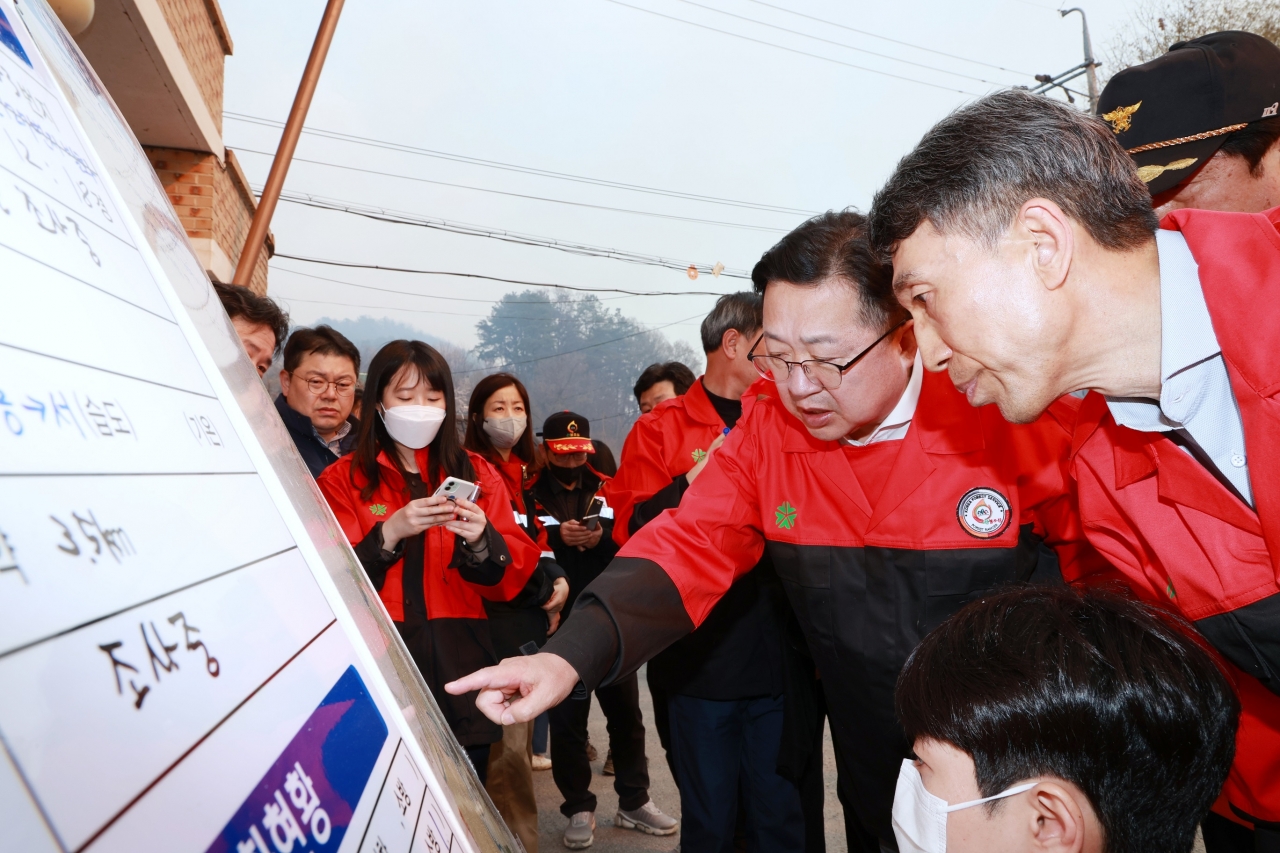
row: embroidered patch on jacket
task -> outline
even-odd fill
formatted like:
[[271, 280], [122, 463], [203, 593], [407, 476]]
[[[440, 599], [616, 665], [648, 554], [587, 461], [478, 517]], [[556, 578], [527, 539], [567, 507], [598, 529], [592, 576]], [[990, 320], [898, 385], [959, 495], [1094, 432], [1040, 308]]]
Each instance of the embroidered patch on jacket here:
[[707, 452], [701, 448], [693, 450], [691, 455], [695, 463], [698, 463], [704, 460], [707, 456]]
[[1006, 498], [994, 489], [983, 487], [979, 487], [966, 492], [959, 501], [957, 508], [958, 521], [966, 533], [980, 539], [990, 539], [1000, 536], [1008, 527], [1011, 520], [1010, 504]]
[[775, 520], [778, 527], [784, 529], [790, 529], [794, 528], [796, 521], [797, 510], [786, 501], [775, 510]]
[[385, 516], [387, 512], [387, 506], [383, 504], [374, 504], [367, 507], [370, 513], [376, 516]]
[[1176, 600], [1176, 592], [1171, 578], [1167, 578], [1166, 592], [1168, 596], [1171, 600]]

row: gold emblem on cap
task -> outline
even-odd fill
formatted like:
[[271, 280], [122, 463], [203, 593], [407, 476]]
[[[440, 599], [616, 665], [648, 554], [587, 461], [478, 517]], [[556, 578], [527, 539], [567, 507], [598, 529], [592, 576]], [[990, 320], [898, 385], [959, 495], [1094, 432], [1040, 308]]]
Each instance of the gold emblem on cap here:
[[1186, 158], [1174, 161], [1166, 165], [1151, 165], [1143, 166], [1138, 168], [1138, 175], [1144, 183], [1149, 183], [1167, 171], [1184, 169], [1193, 165], [1197, 162], [1197, 158]]
[[567, 424], [566, 430], [570, 436], [578, 436], [578, 430], [579, 428], [575, 419]]
[[1136, 111], [1141, 107], [1142, 100], [1130, 106], [1124, 107], [1119, 107], [1101, 116], [1103, 120], [1111, 124], [1114, 134], [1117, 135], [1130, 129], [1131, 125], [1131, 118]]

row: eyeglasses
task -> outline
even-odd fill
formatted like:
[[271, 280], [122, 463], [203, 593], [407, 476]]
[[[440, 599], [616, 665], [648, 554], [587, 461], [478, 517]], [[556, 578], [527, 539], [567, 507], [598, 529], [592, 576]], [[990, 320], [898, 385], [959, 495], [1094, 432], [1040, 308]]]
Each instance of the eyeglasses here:
[[768, 380], [776, 382], [780, 375], [785, 382], [790, 376], [792, 368], [799, 367], [803, 369], [806, 379], [830, 391], [840, 386], [843, 375], [867, 355], [881, 342], [906, 323], [908, 319], [904, 319], [888, 330], [848, 362], [843, 364], [825, 360], [812, 359], [796, 362], [788, 361], [778, 356], [758, 355], [753, 352], [763, 338], [763, 333], [753, 345], [747, 356], [760, 375]]
[[323, 394], [329, 386], [333, 386], [338, 397], [349, 397], [353, 395], [357, 384], [349, 380], [330, 381], [320, 377], [313, 376], [304, 381], [312, 394], [318, 396]]

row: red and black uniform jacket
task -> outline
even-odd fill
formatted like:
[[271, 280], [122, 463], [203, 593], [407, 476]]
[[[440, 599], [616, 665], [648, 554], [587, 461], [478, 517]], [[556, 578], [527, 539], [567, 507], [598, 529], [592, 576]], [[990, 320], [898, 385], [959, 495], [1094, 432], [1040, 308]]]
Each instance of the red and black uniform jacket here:
[[[539, 549], [513, 521], [508, 494], [499, 474], [479, 455], [468, 453], [482, 491], [476, 502], [486, 513], [488, 558], [478, 562], [461, 541], [441, 525], [399, 542], [394, 552], [383, 551], [381, 523], [412, 500], [430, 495], [438, 484], [416, 481], [411, 489], [386, 454], [379, 454], [380, 483], [368, 501], [359, 494], [367, 481], [357, 468], [352, 483], [352, 455], [344, 456], [324, 471], [317, 482], [413, 657], [458, 740], [464, 747], [491, 743], [500, 738], [501, 730], [478, 711], [471, 696], [454, 697], [444, 692], [443, 684], [496, 662], [483, 601], [509, 601], [523, 589], [538, 563]], [[428, 471], [427, 449], [415, 454], [419, 471]]]
[[538, 564], [522, 591], [509, 601], [485, 601], [495, 653], [501, 659], [522, 654], [521, 648], [531, 641], [538, 648], [546, 642], [549, 624], [547, 613], [540, 608], [553, 594], [554, 580], [565, 577], [565, 572], [556, 562], [548, 542], [545, 528], [535, 513], [526, 511], [532, 502], [526, 482], [527, 465], [513, 453], [507, 461], [499, 457], [489, 460], [503, 480], [511, 500], [513, 520], [539, 547], [541, 554]]
[[[788, 605], [767, 553], [752, 570], [741, 575], [695, 631], [667, 648], [648, 663], [649, 682], [666, 692], [719, 701], [778, 695], [783, 691], [782, 620]], [[685, 475], [707, 454], [707, 449], [727, 428], [699, 378], [683, 395], [664, 402], [636, 422], [624, 443], [618, 475], [607, 484], [606, 493], [615, 513], [614, 540], [623, 546], [634, 533], [666, 510], [678, 507], [689, 484]], [[742, 399], [744, 419], [757, 397], [751, 392]]]
[[1246, 824], [1280, 822], [1280, 679], [1280, 415], [1280, 208], [1259, 215], [1182, 210], [1166, 216], [1161, 227], [1182, 232], [1199, 267], [1199, 277], [1242, 419], [1255, 511], [1232, 494], [1210, 473], [1164, 435], [1118, 427], [1101, 395], [1091, 393], [1082, 405], [1073, 443], [1072, 473], [1076, 481], [1082, 520], [1090, 539], [1141, 598], [1175, 609], [1192, 622], [1229, 662], [1243, 707], [1234, 764], [1215, 811]]
[[582, 594], [572, 619], [544, 648], [571, 663], [589, 688], [621, 676], [701, 624], [730, 585], [768, 552], [787, 592], [823, 678], [834, 736], [851, 777], [859, 819], [882, 839], [893, 839], [889, 816], [901, 760], [911, 753], [894, 715], [893, 690], [902, 665], [924, 635], [965, 604], [1008, 582], [1061, 579], [1059, 560], [1096, 559], [1082, 538], [1063, 470], [1075, 414], [1072, 401], [1062, 401], [1033, 425], [1009, 425], [994, 407], [973, 410], [944, 375], [925, 374], [916, 415], [905, 437], [860, 447], [816, 439], [773, 398], [758, 401], [728, 437], [676, 509], [657, 518], [632, 537], [607, 572]]

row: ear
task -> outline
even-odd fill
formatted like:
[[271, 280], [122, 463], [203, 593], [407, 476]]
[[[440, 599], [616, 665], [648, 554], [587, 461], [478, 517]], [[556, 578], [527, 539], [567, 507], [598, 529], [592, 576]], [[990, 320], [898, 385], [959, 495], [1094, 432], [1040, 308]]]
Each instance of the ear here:
[[904, 361], [908, 363], [914, 362], [918, 346], [915, 333], [915, 320], [909, 320], [897, 333], [897, 346]]
[[1030, 822], [1031, 849], [1040, 853], [1080, 853], [1085, 850], [1087, 830], [1085, 808], [1090, 808], [1076, 788], [1054, 781], [1046, 781], [1040, 783], [1024, 795], [1031, 806]]
[[742, 339], [741, 333], [734, 329], [727, 329], [722, 337], [721, 346], [726, 357], [731, 360], [735, 359], [737, 355], [737, 351]]
[[290, 375], [288, 371], [282, 368], [279, 375], [279, 382], [282, 394], [284, 395], [287, 400], [290, 384]]
[[1019, 233], [1033, 244], [1032, 264], [1046, 289], [1055, 290], [1065, 284], [1071, 265], [1075, 249], [1075, 233], [1073, 222], [1055, 202], [1041, 198], [1033, 198], [1023, 204], [1015, 220], [1013, 234]]

